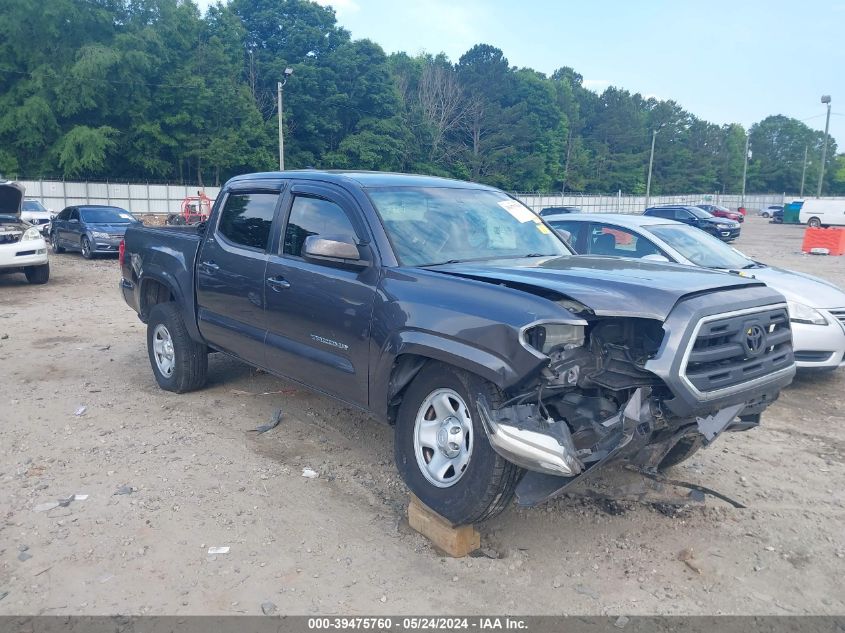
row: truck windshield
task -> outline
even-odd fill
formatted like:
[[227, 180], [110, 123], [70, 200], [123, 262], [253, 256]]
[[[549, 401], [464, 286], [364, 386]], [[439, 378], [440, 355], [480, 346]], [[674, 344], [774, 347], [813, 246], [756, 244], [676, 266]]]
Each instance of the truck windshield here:
[[426, 266], [464, 261], [504, 258], [516, 258], [567, 255], [571, 253], [559, 238], [529, 209], [517, 201], [501, 193], [486, 190], [431, 187], [393, 187], [389, 188], [372, 188], [367, 191], [380, 217], [400, 263], [409, 266]]
[[651, 225], [644, 228], [668, 244], [691, 262], [701, 267], [733, 270], [756, 267], [755, 262], [720, 240], [697, 228], [682, 224], [665, 225]]
[[127, 211], [123, 209], [115, 207], [102, 207], [100, 208], [87, 208], [80, 209], [82, 220], [87, 223], [94, 224], [119, 224], [128, 223], [136, 221], [134, 217]]

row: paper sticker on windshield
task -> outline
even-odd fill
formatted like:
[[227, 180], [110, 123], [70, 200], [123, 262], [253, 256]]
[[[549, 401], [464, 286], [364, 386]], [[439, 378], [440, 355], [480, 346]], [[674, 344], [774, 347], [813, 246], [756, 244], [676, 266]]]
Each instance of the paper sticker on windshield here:
[[537, 217], [534, 213], [519, 202], [515, 200], [506, 200], [502, 201], [499, 201], [498, 204], [521, 223], [532, 221], [536, 221]]

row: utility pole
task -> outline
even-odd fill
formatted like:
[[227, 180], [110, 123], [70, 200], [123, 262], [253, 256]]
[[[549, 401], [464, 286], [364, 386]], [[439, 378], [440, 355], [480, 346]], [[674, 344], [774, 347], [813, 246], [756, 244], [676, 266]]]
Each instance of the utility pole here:
[[743, 178], [742, 188], [741, 205], [744, 209], [745, 206], [746, 182], [749, 151], [749, 146], [750, 134], [746, 134], [746, 138], [744, 159]]
[[803, 195], [805, 183], [806, 170], [808, 154], [808, 147], [809, 146], [805, 145], [805, 150], [802, 168], [802, 173], [800, 191], [799, 197], [803, 199]]
[[650, 199], [650, 191], [652, 176], [653, 163], [655, 147], [656, 136], [658, 129], [653, 130], [651, 145], [649, 164], [647, 180], [646, 197], [645, 206], [649, 209]]
[[288, 67], [284, 71], [284, 76], [283, 80], [277, 83], [278, 118], [279, 136], [279, 165], [280, 171], [284, 171], [284, 147], [283, 124], [283, 88], [289, 76], [293, 74], [293, 69]]
[[821, 197], [822, 191], [824, 173], [825, 169], [826, 155], [828, 143], [828, 135], [831, 110], [831, 99], [830, 95], [823, 95], [821, 98], [821, 103], [827, 105], [827, 111], [825, 128], [821, 161], [820, 172], [817, 191], [817, 197]]

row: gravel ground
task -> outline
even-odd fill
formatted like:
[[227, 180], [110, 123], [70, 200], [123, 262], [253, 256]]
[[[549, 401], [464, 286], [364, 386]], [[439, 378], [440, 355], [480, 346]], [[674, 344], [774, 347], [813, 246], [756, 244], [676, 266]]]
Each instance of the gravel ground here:
[[[208, 388], [179, 396], [157, 389], [146, 357], [144, 328], [117, 292], [118, 268], [114, 259], [86, 262], [78, 254], [52, 255], [53, 276], [47, 286], [29, 287], [20, 275], [0, 277], [0, 614], [261, 614], [261, 603], [272, 603], [280, 613], [421, 614], [491, 613], [554, 614], [840, 614], [845, 612], [845, 487], [844, 372], [800, 377], [766, 414], [761, 429], [727, 436], [674, 471], [674, 476], [719, 490], [749, 506], [739, 510], [714, 499], [675, 514], [645, 503], [596, 501], [574, 495], [528, 511], [513, 507], [481, 528], [483, 544], [501, 558], [445, 559], [403, 521], [408, 495], [392, 464], [392, 430], [354, 411], [219, 355], [212, 356]], [[845, 285], [845, 258], [800, 255], [801, 229], [749, 218], [737, 247], [762, 261], [809, 272]], [[249, 430], [268, 422], [280, 407], [285, 414], [279, 427], [261, 436]], [[54, 508], [56, 500], [76, 494], [88, 496]], [[306, 466], [320, 474], [315, 480], [301, 476]], [[226, 554], [208, 554], [209, 547], [229, 547]]]

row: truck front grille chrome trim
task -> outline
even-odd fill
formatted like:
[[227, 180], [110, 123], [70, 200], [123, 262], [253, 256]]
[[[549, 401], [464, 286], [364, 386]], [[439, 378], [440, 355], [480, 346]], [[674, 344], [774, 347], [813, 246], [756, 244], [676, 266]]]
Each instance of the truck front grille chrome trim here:
[[785, 303], [716, 314], [704, 317], [696, 325], [685, 351], [680, 368], [680, 377], [696, 397], [704, 401], [710, 400], [770, 381], [774, 378], [795, 371], [788, 314]]

